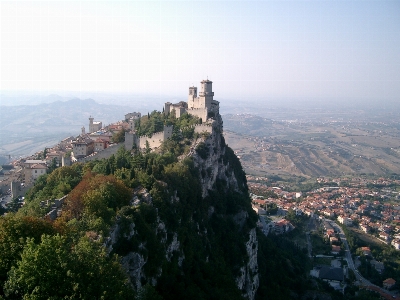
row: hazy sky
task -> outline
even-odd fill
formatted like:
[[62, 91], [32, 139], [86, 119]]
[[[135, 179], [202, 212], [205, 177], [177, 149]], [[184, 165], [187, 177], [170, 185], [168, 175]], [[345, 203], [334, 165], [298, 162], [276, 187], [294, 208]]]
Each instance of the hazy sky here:
[[234, 99], [256, 98], [261, 100], [278, 98], [321, 99], [369, 98], [384, 101], [400, 99], [400, 1], [351, 1], [325, 0], [311, 1], [213, 1], [0, 1], [1, 25], [0, 90], [35, 90], [43, 93], [77, 91], [142, 93], [156, 95], [181, 95], [185, 100], [189, 84], [197, 85], [207, 77], [214, 82], [215, 98]]

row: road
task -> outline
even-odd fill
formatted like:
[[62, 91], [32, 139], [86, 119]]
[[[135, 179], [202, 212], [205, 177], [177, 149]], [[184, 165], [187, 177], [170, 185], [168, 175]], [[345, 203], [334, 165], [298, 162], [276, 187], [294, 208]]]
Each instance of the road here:
[[349, 268], [353, 271], [355, 275], [357, 280], [361, 283], [361, 285], [371, 290], [378, 292], [384, 297], [387, 299], [400, 299], [400, 297], [397, 297], [388, 291], [380, 287], [375, 285], [361, 275], [355, 266], [352, 257], [346, 237], [341, 227], [339, 226], [334, 222], [330, 220], [325, 220], [330, 223], [333, 228], [339, 232], [339, 236], [345, 247], [345, 255], [348, 265]]

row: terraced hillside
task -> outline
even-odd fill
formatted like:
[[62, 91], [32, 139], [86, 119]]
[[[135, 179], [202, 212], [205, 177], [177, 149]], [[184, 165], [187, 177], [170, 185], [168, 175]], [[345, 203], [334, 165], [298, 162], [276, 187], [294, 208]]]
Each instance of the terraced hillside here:
[[331, 175], [358, 174], [362, 173], [380, 175], [395, 173], [400, 173], [400, 127], [396, 120], [388, 118], [384, 121], [376, 120], [344, 120], [340, 118], [329, 117], [328, 120], [285, 120], [277, 121], [247, 114], [247, 115], [224, 115], [225, 137], [227, 142], [238, 154], [247, 173], [254, 174], [264, 174], [310, 176], [310, 177]]

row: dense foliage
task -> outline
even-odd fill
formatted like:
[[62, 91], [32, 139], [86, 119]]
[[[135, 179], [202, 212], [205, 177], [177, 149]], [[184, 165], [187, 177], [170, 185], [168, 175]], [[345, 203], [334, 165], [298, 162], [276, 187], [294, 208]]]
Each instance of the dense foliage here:
[[[347, 240], [352, 253], [356, 253], [360, 258], [361, 265], [359, 269], [362, 275], [375, 284], [381, 286], [383, 281], [388, 278], [392, 278], [396, 280], [396, 282], [400, 282], [400, 253], [390, 246], [379, 243], [367, 243], [361, 239], [358, 235], [344, 225], [340, 225], [346, 235]], [[372, 257], [365, 257], [360, 249], [365, 246], [369, 247], [373, 256], [377, 261], [381, 261], [384, 265], [384, 269], [382, 273], [378, 273], [371, 263]]]
[[150, 136], [155, 133], [163, 130], [165, 124], [167, 126], [173, 125], [174, 129], [174, 134], [182, 135], [187, 138], [192, 138], [193, 131], [189, 129], [190, 126], [201, 123], [201, 120], [197, 117], [190, 115], [186, 113], [179, 118], [175, 118], [175, 111], [172, 111], [172, 113], [166, 114], [156, 111], [154, 111], [145, 116], [135, 121], [135, 127], [136, 131], [139, 136], [144, 135], [148, 135]]
[[[305, 251], [297, 246], [289, 240], [284, 238], [271, 235], [267, 238], [262, 234], [258, 234], [259, 244], [259, 251], [258, 258], [260, 277], [260, 287], [257, 294], [257, 299], [291, 299], [300, 298], [311, 286], [307, 279], [307, 273], [310, 268], [310, 262]], [[276, 270], [273, 272], [270, 270]]]
[[12, 267], [4, 287], [5, 295], [10, 298], [37, 299], [126, 299], [134, 294], [126, 284], [127, 280], [116, 257], [109, 257], [102, 246], [98, 243], [93, 243], [87, 238], [81, 238], [76, 243], [60, 235], [51, 236], [47, 235], [42, 235], [40, 244], [36, 244], [33, 239], [28, 239], [17, 265]]
[[[241, 273], [241, 269], [249, 260], [246, 248], [250, 230], [256, 227], [257, 216], [252, 209], [247, 187], [245, 174], [239, 160], [230, 148], [226, 146], [222, 135], [220, 147], [224, 148], [218, 162], [226, 167], [225, 179], [217, 179], [207, 197], [202, 198], [202, 180], [210, 177], [211, 167], [199, 172], [192, 158], [182, 155], [193, 149], [195, 139], [197, 156], [205, 160], [217, 152], [206, 134], [195, 134], [192, 125], [201, 123], [198, 118], [185, 114], [180, 118], [154, 111], [135, 122], [139, 135], [149, 135], [162, 130], [164, 125], [174, 125], [173, 135], [156, 152], [120, 149], [109, 158], [52, 170], [50, 174], [40, 177], [26, 196], [26, 204], [14, 214], [0, 218], [0, 296], [9, 299], [218, 299], [243, 299], [235, 281]], [[308, 279], [309, 261], [306, 250], [291, 241], [289, 237], [265, 236], [258, 231], [258, 268], [260, 285], [255, 299], [286, 299], [306, 297], [315, 284]], [[140, 289], [134, 290], [138, 285], [126, 275], [126, 258], [140, 256], [144, 261], [138, 278]], [[54, 201], [66, 195], [61, 214], [54, 222], [46, 217]], [[298, 229], [304, 226], [305, 220], [290, 211], [287, 217]], [[359, 299], [353, 291], [348, 291], [349, 299]], [[233, 176], [237, 189], [227, 182]], [[319, 282], [322, 291], [330, 288]], [[114, 138], [122, 140], [122, 132]], [[272, 193], [265, 196], [272, 197], [277, 196]]]
[[[222, 161], [233, 168], [240, 190], [236, 192], [220, 179], [207, 198], [202, 199], [200, 175], [191, 158], [179, 157], [193, 146], [193, 139], [206, 139], [208, 135], [195, 134], [193, 126], [201, 122], [198, 118], [185, 114], [177, 120], [173, 114], [166, 115], [158, 112], [153, 112], [137, 121], [136, 128], [140, 134], [150, 134], [162, 130], [164, 125], [174, 125], [172, 138], [168, 140], [156, 152], [127, 151], [121, 148], [109, 158], [66, 167], [55, 168], [50, 174], [40, 177], [26, 196], [26, 204], [15, 214], [11, 214], [0, 219], [0, 280], [3, 298], [46, 299], [133, 299], [241, 299], [242, 292], [237, 289], [235, 279], [248, 259], [245, 246], [250, 228], [255, 228], [256, 214], [252, 211], [247, 189], [245, 175], [238, 160], [231, 149], [227, 148]], [[121, 259], [130, 253], [139, 253], [145, 260], [141, 280], [144, 287], [137, 292], [133, 290], [121, 265]], [[52, 221], [46, 217], [55, 200], [65, 196], [61, 216]], [[114, 227], [118, 226], [117, 237], [109, 254], [106, 249], [107, 239]], [[237, 223], [236, 214], [244, 211], [250, 216], [245, 222]], [[174, 241], [179, 244], [179, 249], [166, 253], [167, 247]], [[157, 278], [156, 286], [151, 278]], [[214, 213], [210, 214], [210, 206]]]

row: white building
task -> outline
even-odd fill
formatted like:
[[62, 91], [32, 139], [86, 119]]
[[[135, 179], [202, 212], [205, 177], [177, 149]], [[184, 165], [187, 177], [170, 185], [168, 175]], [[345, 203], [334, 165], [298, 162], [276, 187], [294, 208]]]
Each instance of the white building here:
[[400, 240], [398, 239], [393, 239], [391, 243], [394, 247], [396, 250], [400, 250]]
[[349, 218], [345, 216], [340, 215], [337, 219], [339, 222], [339, 223], [343, 224], [347, 226], [351, 226], [353, 223], [352, 219]]
[[43, 175], [47, 173], [47, 168], [46, 161], [40, 160], [26, 160], [24, 164], [25, 183], [27, 184], [31, 184], [35, 182], [39, 176]]

